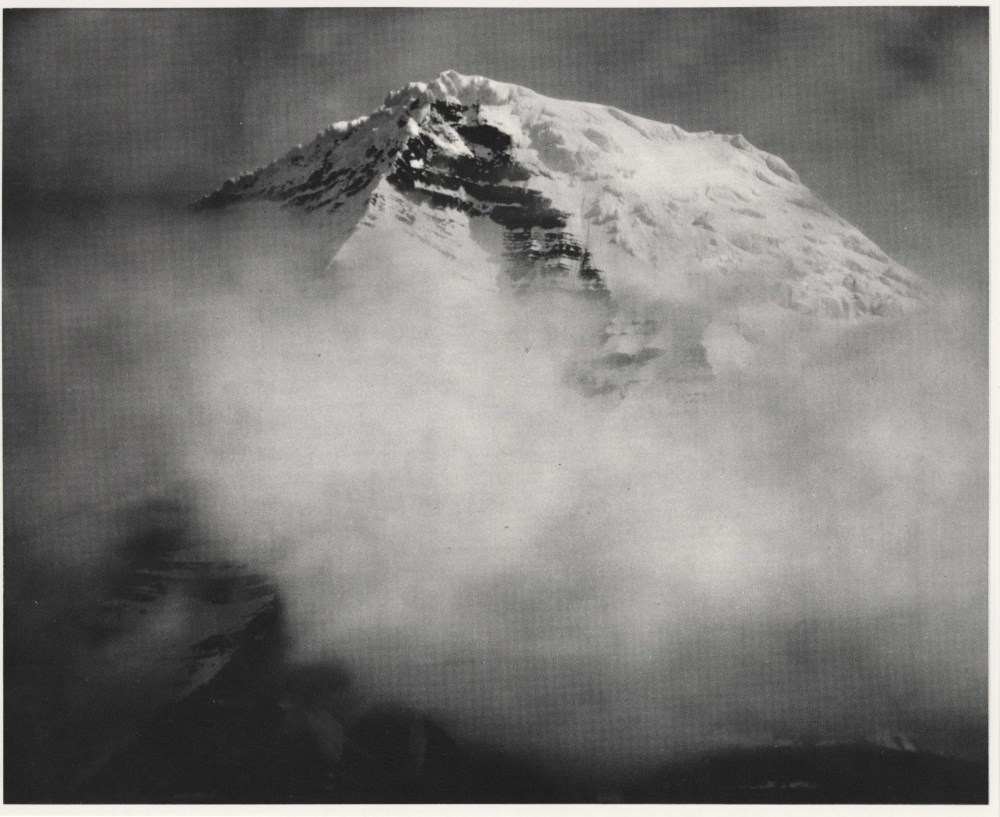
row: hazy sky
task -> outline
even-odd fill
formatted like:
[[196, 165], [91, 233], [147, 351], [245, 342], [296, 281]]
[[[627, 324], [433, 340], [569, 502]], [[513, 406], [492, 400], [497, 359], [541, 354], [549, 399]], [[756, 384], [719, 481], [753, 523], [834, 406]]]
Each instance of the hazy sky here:
[[932, 276], [985, 287], [987, 228], [988, 20], [986, 8], [813, 9], [528, 10], [524, 9], [121, 10], [7, 11], [4, 29], [4, 170], [7, 201], [29, 197], [116, 195], [189, 198], [239, 171], [261, 164], [335, 120], [353, 118], [377, 107], [387, 92], [412, 80], [428, 80], [448, 68], [526, 85], [546, 95], [605, 103], [691, 130], [742, 132], [757, 146], [784, 157], [813, 189], [900, 261]]

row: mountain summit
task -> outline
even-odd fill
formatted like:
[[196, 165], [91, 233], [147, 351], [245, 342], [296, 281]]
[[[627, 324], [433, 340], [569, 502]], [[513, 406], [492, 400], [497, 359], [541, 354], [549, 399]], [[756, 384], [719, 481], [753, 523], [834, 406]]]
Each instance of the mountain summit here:
[[[608, 336], [629, 335], [627, 344], [608, 350], [635, 358], [644, 350], [658, 352], [656, 320], [642, 304], [734, 306], [765, 303], [825, 319], [906, 314], [926, 299], [926, 285], [818, 199], [783, 160], [754, 147], [741, 135], [686, 132], [676, 126], [650, 121], [608, 106], [551, 99], [519, 86], [447, 71], [431, 83], [413, 83], [387, 96], [384, 106], [367, 116], [334, 125], [267, 166], [233, 179], [198, 203], [205, 208], [263, 199], [328, 215], [334, 257], [358, 241], [434, 254], [441, 265], [483, 286], [522, 289], [547, 287], [588, 293], [612, 305]], [[484, 260], [495, 272], [483, 278]]]

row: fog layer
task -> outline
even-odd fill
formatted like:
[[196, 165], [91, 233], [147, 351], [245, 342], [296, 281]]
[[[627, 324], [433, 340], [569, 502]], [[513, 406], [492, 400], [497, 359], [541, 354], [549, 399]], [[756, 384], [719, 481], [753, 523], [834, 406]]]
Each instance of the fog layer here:
[[284, 599], [297, 659], [344, 661], [371, 698], [392, 698], [437, 714], [455, 733], [594, 761], [651, 760], [691, 750], [778, 740], [850, 739], [899, 732], [932, 749], [985, 752], [987, 473], [985, 328], [959, 293], [939, 291], [928, 312], [904, 320], [816, 324], [758, 307], [746, 321], [753, 350], [703, 383], [659, 382], [619, 394], [587, 397], [565, 375], [569, 363], [595, 349], [603, 318], [592, 305], [557, 295], [514, 298], [489, 286], [498, 271], [479, 258], [460, 280], [425, 256], [347, 252], [330, 266], [322, 219], [263, 210], [195, 216], [163, 211], [108, 210], [84, 219], [47, 219], [45, 232], [25, 228], [4, 243], [4, 318], [6, 607], [22, 608], [15, 626], [38, 634], [54, 665], [83, 659], [64, 620], [77, 588], [106, 569], [129, 524], [126, 511], [150, 496], [184, 496], [207, 548], [273, 574]]

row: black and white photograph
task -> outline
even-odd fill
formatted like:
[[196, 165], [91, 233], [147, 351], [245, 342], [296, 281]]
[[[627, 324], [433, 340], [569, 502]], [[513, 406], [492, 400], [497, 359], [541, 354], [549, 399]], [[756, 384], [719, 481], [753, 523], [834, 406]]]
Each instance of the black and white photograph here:
[[990, 6], [321, 7], [43, 8], [7, 4], [3, 10], [2, 315], [3, 511], [3, 801], [7, 804], [803, 804], [987, 806], [997, 781], [991, 763], [990, 620], [989, 243]]

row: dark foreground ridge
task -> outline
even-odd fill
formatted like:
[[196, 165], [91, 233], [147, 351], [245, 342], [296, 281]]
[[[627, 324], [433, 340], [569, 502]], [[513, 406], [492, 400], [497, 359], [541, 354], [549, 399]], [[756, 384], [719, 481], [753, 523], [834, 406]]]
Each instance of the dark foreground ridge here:
[[353, 717], [337, 719], [351, 693], [349, 677], [337, 667], [284, 667], [268, 672], [280, 650], [280, 609], [276, 606], [260, 614], [242, 650], [213, 681], [184, 700], [163, 710], [128, 748], [110, 761], [77, 795], [80, 802], [237, 803], [509, 803], [608, 802], [647, 803], [835, 803], [973, 804], [987, 802], [986, 765], [926, 754], [866, 745], [755, 749], [725, 752], [676, 764], [632, 779], [558, 774], [541, 760], [482, 745], [463, 744], [453, 739], [442, 726], [418, 712], [390, 705], [372, 707]]
[[[87, 671], [67, 675], [62, 685], [44, 685], [44, 676], [21, 677], [21, 663], [10, 664], [26, 634], [6, 629], [9, 693], [30, 684], [37, 694], [9, 694], [5, 706], [5, 801], [17, 803], [532, 803], [583, 802], [672, 803], [880, 803], [971, 804], [987, 802], [987, 764], [872, 745], [771, 747], [725, 751], [640, 772], [616, 775], [585, 769], [568, 772], [548, 759], [483, 744], [458, 741], [436, 719], [389, 701], [373, 704], [340, 665], [297, 665], [290, 660], [281, 598], [267, 578], [229, 563], [213, 561], [193, 545], [182, 508], [154, 503], [142, 511], [141, 533], [127, 541], [88, 615], [77, 622], [95, 654], [167, 606], [183, 604], [190, 617], [173, 660], [157, 659], [160, 682], [142, 687], [144, 701], [130, 709], [115, 699], [135, 692], [133, 679], [120, 686], [88, 686]], [[70, 710], [52, 706], [61, 698], [75, 702]]]
[[6, 752], [6, 801], [13, 802], [146, 803], [550, 803], [567, 802], [678, 803], [839, 803], [974, 804], [987, 802], [987, 765], [930, 754], [866, 745], [752, 749], [721, 752], [634, 776], [558, 772], [543, 760], [489, 746], [456, 742], [440, 724], [418, 712], [389, 704], [371, 706], [349, 715], [354, 691], [348, 674], [336, 666], [290, 666], [285, 662], [281, 607], [276, 601], [262, 609], [242, 634], [243, 641], [224, 669], [205, 685], [180, 700], [162, 707], [133, 738], [84, 776], [69, 774], [66, 779], [79, 781], [63, 790], [28, 793], [18, 789], [17, 760]]

